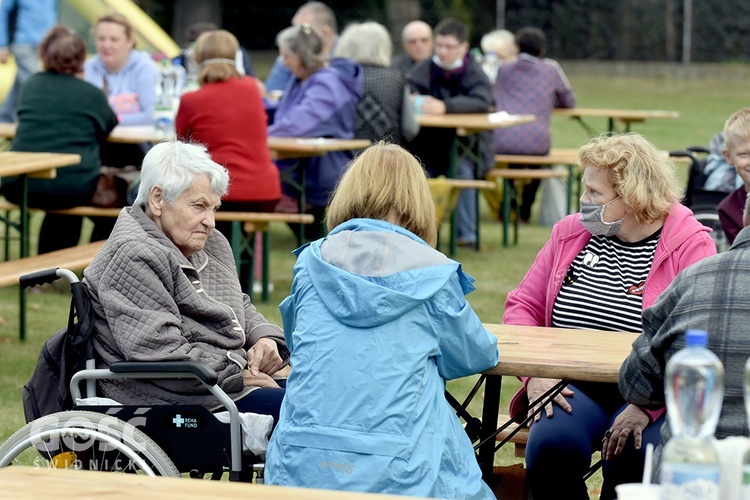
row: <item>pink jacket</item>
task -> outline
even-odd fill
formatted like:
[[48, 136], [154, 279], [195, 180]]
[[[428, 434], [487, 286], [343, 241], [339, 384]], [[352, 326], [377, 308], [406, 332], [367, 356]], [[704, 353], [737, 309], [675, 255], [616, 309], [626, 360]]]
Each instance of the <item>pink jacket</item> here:
[[[503, 324], [536, 326], [551, 326], [553, 304], [571, 263], [590, 240], [591, 235], [579, 222], [580, 213], [575, 213], [566, 217], [553, 227], [551, 238], [539, 252], [533, 264], [517, 288], [509, 293], [505, 306], [505, 312], [502, 320]], [[716, 248], [709, 234], [710, 230], [695, 219], [691, 210], [680, 204], [675, 204], [666, 219], [656, 249], [651, 269], [646, 279], [643, 297], [643, 309], [650, 307], [680, 271], [699, 260], [716, 253]], [[511, 399], [509, 412], [512, 417], [524, 409], [526, 404], [526, 384], [529, 377], [522, 377], [525, 386]], [[663, 410], [648, 413], [654, 420]]]

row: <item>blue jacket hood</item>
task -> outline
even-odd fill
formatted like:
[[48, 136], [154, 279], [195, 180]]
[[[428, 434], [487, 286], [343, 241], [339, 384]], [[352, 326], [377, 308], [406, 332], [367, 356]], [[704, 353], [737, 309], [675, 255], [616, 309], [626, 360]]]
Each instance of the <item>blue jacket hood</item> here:
[[364, 83], [363, 69], [360, 64], [350, 59], [338, 57], [333, 57], [328, 65], [337, 71], [342, 81], [358, 102], [363, 93]]
[[[384, 221], [368, 219], [354, 219], [338, 225], [326, 238], [311, 243], [295, 251], [301, 264], [309, 269], [310, 280], [330, 313], [340, 321], [349, 326], [365, 328], [379, 325], [392, 321], [431, 298], [444, 287], [454, 274], [458, 272], [461, 289], [464, 295], [474, 290], [473, 278], [463, 272], [460, 264], [446, 257], [409, 231]], [[371, 250], [378, 246], [381, 250], [376, 253]]]

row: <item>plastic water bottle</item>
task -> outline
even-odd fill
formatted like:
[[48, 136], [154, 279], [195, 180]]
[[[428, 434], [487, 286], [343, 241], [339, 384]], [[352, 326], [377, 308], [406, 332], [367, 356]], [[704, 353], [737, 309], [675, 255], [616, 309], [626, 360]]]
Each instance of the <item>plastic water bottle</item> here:
[[662, 459], [661, 478], [664, 500], [719, 500], [720, 470], [719, 459], [714, 437], [723, 402], [724, 380], [724, 369], [719, 359], [707, 347], [707, 332], [700, 330], [687, 330], [686, 334], [686, 347], [674, 355], [668, 362], [666, 367], [665, 386], [667, 410], [672, 437], [665, 446]]
[[177, 107], [179, 102], [178, 93], [178, 74], [171, 62], [165, 59], [161, 62], [159, 76], [157, 83], [155, 108], [154, 115], [154, 126], [158, 134], [167, 137], [171, 137], [175, 135], [175, 119]]

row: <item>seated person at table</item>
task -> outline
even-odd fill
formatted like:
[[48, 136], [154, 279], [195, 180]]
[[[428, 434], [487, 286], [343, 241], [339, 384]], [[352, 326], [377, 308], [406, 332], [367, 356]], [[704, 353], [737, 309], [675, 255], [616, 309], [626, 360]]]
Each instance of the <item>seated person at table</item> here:
[[483, 53], [482, 60], [482, 67], [490, 82], [494, 84], [496, 80], [498, 68], [501, 64], [514, 61], [518, 55], [518, 50], [513, 33], [504, 29], [499, 29], [486, 33], [482, 38], [480, 44]]
[[718, 207], [718, 214], [727, 242], [731, 245], [739, 232], [743, 227], [742, 213], [750, 186], [750, 108], [742, 108], [731, 115], [725, 124], [724, 131], [725, 146], [723, 154], [727, 162], [732, 165], [744, 184], [724, 198]]
[[[506, 111], [510, 114], [533, 114], [536, 118], [534, 122], [494, 130], [494, 152], [500, 154], [547, 155], [551, 147], [550, 130], [550, 118], [554, 108], [571, 108], [576, 106], [576, 97], [562, 69], [556, 61], [544, 58], [546, 47], [546, 36], [539, 28], [525, 27], [516, 32], [515, 38], [519, 53], [515, 61], [502, 65], [498, 68], [497, 77], [493, 87], [495, 111]], [[522, 221], [528, 221], [540, 182], [539, 180], [533, 180], [523, 186], [520, 215]], [[511, 168], [528, 168], [528, 165], [512, 165]]]
[[351, 59], [363, 66], [364, 90], [357, 107], [357, 131], [355, 137], [359, 139], [365, 139], [375, 142], [383, 140], [398, 144], [413, 139], [419, 129], [410, 99], [405, 77], [397, 69], [389, 67], [392, 49], [392, 44], [389, 33], [383, 25], [373, 22], [351, 24], [344, 30], [334, 52], [335, 56]]
[[[97, 54], [84, 63], [85, 80], [103, 90], [112, 108], [118, 116], [120, 125], [152, 125], [155, 106], [158, 69], [148, 52], [135, 50], [136, 41], [133, 27], [125, 16], [115, 13], [105, 15], [99, 18], [94, 27], [94, 40]], [[134, 144], [124, 144], [107, 142], [102, 146], [101, 155], [102, 166], [119, 168], [130, 166], [140, 167], [145, 151], [150, 147], [150, 143]], [[103, 217], [91, 218], [95, 225], [92, 235], [92, 240], [105, 239], [109, 236], [114, 224], [113, 218]]]
[[[315, 1], [308, 1], [300, 6], [291, 20], [291, 26], [299, 26], [305, 23], [311, 25], [320, 36], [322, 43], [322, 54], [326, 57], [330, 56], [337, 42], [338, 36], [338, 27], [335, 14], [331, 8], [323, 2]], [[267, 92], [284, 91], [290, 80], [294, 80], [295, 76], [283, 59], [280, 54], [276, 59], [264, 83]]]
[[[582, 170], [581, 212], [566, 217], [554, 226], [551, 237], [517, 288], [509, 293], [505, 306], [503, 324], [634, 332], [641, 331], [641, 310], [652, 305], [681, 269], [717, 252], [708, 230], [694, 218], [691, 211], [679, 203], [683, 187], [676, 177], [674, 165], [638, 133], [593, 138], [579, 150], [578, 162]], [[590, 464], [591, 454], [600, 446], [606, 430], [623, 422], [633, 422], [631, 429], [638, 449], [634, 449], [633, 440], [615, 457], [605, 462], [601, 498], [614, 498], [615, 484], [640, 481], [644, 463], [645, 443], [658, 443], [660, 426], [664, 419], [663, 411], [645, 411], [624, 401], [614, 384], [573, 381], [536, 415], [531, 425], [526, 452], [529, 485], [534, 499], [559, 498], [560, 491], [565, 491], [569, 498], [588, 498], [583, 476]], [[526, 410], [527, 401], [535, 401], [560, 380], [524, 378], [524, 388], [511, 400], [510, 413], [513, 417]]]
[[[230, 246], [221, 233], [214, 231], [214, 215], [227, 191], [229, 179], [227, 171], [211, 160], [204, 147], [175, 141], [156, 144], [144, 158], [139, 192], [134, 204], [121, 212], [111, 236], [84, 273], [84, 282], [90, 295], [95, 316], [94, 344], [99, 365], [105, 367], [117, 361], [201, 361], [219, 374], [219, 384], [236, 403], [239, 410], [271, 415], [276, 419], [284, 392], [271, 377], [284, 363], [287, 353], [281, 329], [267, 322], [241, 290]], [[193, 380], [148, 380], [122, 379], [98, 382], [103, 394], [124, 404], [165, 403], [199, 404], [212, 409], [219, 403], [200, 382]]]
[[[631, 353], [622, 365], [619, 376], [620, 391], [625, 399], [632, 404], [653, 406], [665, 404], [664, 380], [666, 363], [679, 350], [685, 347], [684, 332], [690, 328], [708, 331], [708, 348], [719, 357], [726, 371], [723, 405], [714, 437], [721, 439], [731, 436], [748, 436], [747, 417], [743, 397], [744, 371], [750, 344], [750, 228], [750, 199], [743, 209], [744, 228], [739, 233], [732, 247], [726, 252], [705, 259], [680, 273], [652, 307], [643, 312], [643, 334], [634, 341]], [[661, 441], [654, 454], [654, 479], [658, 480], [663, 445], [671, 438], [671, 429], [666, 423], [661, 430]], [[622, 445], [615, 440], [618, 430], [615, 428], [609, 447], [610, 452]]]
[[[100, 159], [100, 146], [117, 123], [117, 117], [108, 105], [105, 95], [98, 89], [79, 78], [86, 55], [85, 41], [72, 30], [58, 24], [48, 32], [38, 48], [45, 70], [31, 76], [24, 86], [18, 110], [18, 128], [10, 149], [14, 151], [72, 153], [81, 155], [81, 164], [59, 168], [55, 179], [28, 179], [28, 206], [45, 209], [61, 209], [90, 204], [99, 179]], [[82, 217], [46, 213], [39, 233], [38, 252], [44, 253], [77, 245], [81, 236]], [[22, 204], [22, 183], [14, 178], [2, 179], [2, 193], [10, 202]]]
[[431, 26], [424, 21], [418, 20], [407, 23], [404, 27], [401, 34], [401, 41], [404, 52], [394, 57], [390, 66], [397, 69], [406, 76], [416, 63], [429, 59], [433, 53], [433, 34]]
[[473, 281], [459, 265], [434, 249], [437, 236], [434, 203], [422, 168], [413, 156], [397, 145], [379, 143], [366, 150], [352, 162], [337, 187], [327, 214], [332, 230], [328, 236], [298, 250], [291, 293], [280, 305], [292, 366], [280, 420], [269, 445], [266, 464], [266, 482], [270, 484], [444, 498], [495, 498], [483, 480], [469, 439], [444, 395], [446, 380], [481, 372], [494, 366], [498, 360], [497, 339], [486, 330], [464, 296], [474, 290]]
[[109, 14], [98, 18], [94, 28], [94, 37], [97, 55], [86, 61], [84, 68], [86, 81], [104, 90], [110, 104], [118, 116], [121, 125], [151, 125], [153, 121], [158, 70], [148, 52], [135, 50], [136, 41], [133, 28], [128, 19], [119, 14]]
[[[363, 73], [360, 65], [348, 59], [335, 58], [329, 62], [324, 52], [321, 36], [310, 24], [304, 23], [299, 26], [289, 27], [278, 34], [277, 40], [284, 64], [293, 72], [294, 78], [289, 81], [275, 111], [273, 124], [269, 128], [269, 135], [273, 136], [353, 139], [356, 131], [356, 108], [363, 90]], [[292, 200], [290, 204], [296, 207], [301, 192], [284, 177], [294, 180], [301, 171], [305, 171], [306, 181], [305, 188], [306, 204], [304, 211], [315, 216], [315, 222], [305, 226], [305, 238], [309, 240], [321, 237], [324, 233], [324, 215], [329, 196], [348, 161], [353, 157], [352, 151], [334, 151], [321, 156], [298, 160], [282, 160], [277, 162], [282, 176], [283, 193]], [[294, 225], [293, 230], [299, 229]]]
[[[419, 94], [421, 100], [417, 113], [440, 115], [454, 113], [487, 113], [491, 105], [491, 86], [481, 67], [468, 55], [469, 43], [469, 29], [464, 23], [456, 19], [449, 18], [440, 22], [435, 29], [435, 53], [431, 58], [415, 65], [407, 77], [413, 93]], [[474, 179], [477, 166], [471, 159], [464, 158], [452, 173], [448, 171], [451, 161], [451, 151], [456, 135], [455, 129], [422, 127], [415, 139], [407, 144], [407, 148], [420, 159], [431, 177], [452, 174], [457, 178]], [[476, 190], [461, 190], [457, 208], [459, 245], [473, 246], [476, 241]], [[482, 175], [490, 167], [491, 149], [491, 133], [485, 132], [479, 134], [479, 169]], [[466, 144], [467, 138], [461, 138]]]
[[[268, 137], [265, 112], [260, 92], [254, 80], [240, 74], [236, 68], [234, 56], [239, 46], [235, 36], [224, 30], [203, 32], [196, 42], [193, 53], [196, 62], [201, 68], [197, 79], [201, 89], [183, 95], [175, 120], [176, 131], [179, 138], [205, 144], [214, 161], [228, 168], [230, 179], [230, 190], [222, 201], [221, 210], [252, 212], [273, 212], [281, 194], [278, 167], [272, 162], [267, 143]], [[217, 229], [229, 240], [231, 233], [231, 221], [216, 224]]]

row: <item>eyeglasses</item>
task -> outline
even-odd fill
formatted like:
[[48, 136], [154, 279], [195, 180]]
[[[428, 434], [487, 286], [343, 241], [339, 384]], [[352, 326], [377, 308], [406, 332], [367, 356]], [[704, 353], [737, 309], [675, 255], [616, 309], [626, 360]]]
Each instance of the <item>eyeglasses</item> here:
[[450, 51], [455, 50], [460, 47], [463, 43], [457, 43], [455, 44], [435, 44], [435, 49], [438, 50], [442, 49]]

